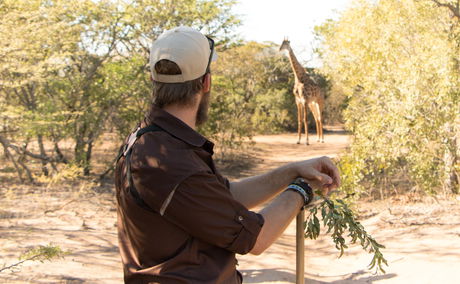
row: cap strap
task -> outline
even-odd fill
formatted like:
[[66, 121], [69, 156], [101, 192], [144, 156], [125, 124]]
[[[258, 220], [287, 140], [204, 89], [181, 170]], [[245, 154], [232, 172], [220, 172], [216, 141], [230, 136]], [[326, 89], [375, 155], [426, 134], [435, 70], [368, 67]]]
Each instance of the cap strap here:
[[167, 83], [180, 83], [186, 81], [183, 76], [182, 74], [174, 75], [168, 75], [155, 73], [153, 76], [155, 81]]

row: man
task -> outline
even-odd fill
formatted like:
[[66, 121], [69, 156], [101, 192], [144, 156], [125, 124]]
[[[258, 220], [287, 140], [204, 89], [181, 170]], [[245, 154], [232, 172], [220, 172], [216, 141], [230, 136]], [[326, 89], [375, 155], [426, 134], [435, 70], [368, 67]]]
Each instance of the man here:
[[[339, 186], [340, 181], [337, 169], [329, 159], [324, 157], [286, 165], [261, 175], [234, 182], [230, 182], [219, 174], [212, 159], [213, 144], [195, 131], [195, 127], [206, 120], [211, 87], [210, 63], [216, 59], [213, 40], [188, 27], [180, 27], [165, 32], [151, 45], [150, 64], [153, 83], [153, 102], [150, 110], [136, 132], [130, 135], [118, 161], [116, 171], [116, 180], [120, 250], [124, 267], [124, 283], [242, 283], [242, 278], [236, 267], [235, 254], [260, 254], [274, 242], [306, 203], [312, 199], [311, 189], [305, 181], [299, 180], [291, 184], [297, 178], [302, 178], [325, 194]], [[271, 202], [258, 213], [247, 210], [274, 198]]]

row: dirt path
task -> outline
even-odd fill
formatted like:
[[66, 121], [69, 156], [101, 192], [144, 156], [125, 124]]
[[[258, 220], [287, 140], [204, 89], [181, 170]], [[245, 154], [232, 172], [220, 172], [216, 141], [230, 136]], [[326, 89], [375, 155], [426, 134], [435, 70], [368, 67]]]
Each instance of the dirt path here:
[[[372, 257], [357, 247], [352, 247], [338, 260], [338, 253], [329, 236], [323, 233], [317, 240], [306, 240], [305, 282], [310, 284], [319, 283], [397, 283], [456, 284], [460, 282], [460, 201], [437, 201], [428, 198], [424, 200], [408, 200], [404, 197], [381, 202], [360, 203], [361, 221], [370, 234], [387, 247], [383, 252], [389, 264], [385, 275], [375, 275], [366, 269]], [[325, 155], [334, 157], [345, 149], [348, 144], [348, 137], [338, 132], [328, 133], [325, 144], [315, 143], [309, 146], [294, 144], [296, 135], [276, 135], [255, 137], [256, 145], [259, 149], [258, 157], [264, 161], [248, 174], [257, 174], [268, 168], [275, 167], [288, 162]], [[239, 266], [245, 277], [245, 283], [295, 283], [295, 223], [293, 221], [281, 238], [261, 256], [239, 256]]]
[[[91, 183], [80, 185], [77, 191], [73, 185], [56, 188], [50, 188], [16, 185], [1, 182], [0, 187], [1, 201], [0, 206], [0, 267], [16, 262], [20, 254], [31, 247], [51, 242], [70, 252], [65, 258], [48, 262], [28, 262], [17, 271], [0, 273], [0, 283], [122, 283], [122, 272], [117, 247], [115, 203], [108, 186], [104, 192], [94, 193]], [[388, 247], [384, 252], [390, 266], [385, 275], [371, 275], [366, 268], [372, 257], [354, 246], [340, 259], [328, 236], [322, 236], [316, 241], [306, 240], [306, 283], [460, 283], [460, 208], [460, 201], [447, 201], [419, 200], [408, 205], [407, 200], [401, 199], [384, 202], [362, 203], [361, 207], [362, 223], [376, 239]], [[254, 137], [256, 161], [253, 166], [227, 173], [233, 177], [242, 177], [259, 173], [287, 162], [325, 155], [334, 156], [344, 150], [348, 143], [348, 137], [339, 131], [326, 134], [326, 143], [314, 143], [309, 146], [295, 144], [295, 134], [260, 136]], [[260, 256], [239, 256], [239, 270], [243, 272], [246, 283], [295, 283], [295, 231], [293, 222], [282, 237], [270, 249]]]

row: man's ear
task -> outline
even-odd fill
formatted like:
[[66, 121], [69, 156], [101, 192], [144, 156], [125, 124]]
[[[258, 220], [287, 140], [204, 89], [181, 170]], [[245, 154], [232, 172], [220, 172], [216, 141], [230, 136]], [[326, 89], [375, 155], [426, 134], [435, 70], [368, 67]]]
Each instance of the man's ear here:
[[204, 76], [203, 83], [203, 92], [206, 93], [210, 91], [211, 85], [211, 75], [210, 73], [206, 73]]
[[154, 81], [153, 78], [152, 74], [153, 73], [149, 72], [149, 76], [152, 83]]

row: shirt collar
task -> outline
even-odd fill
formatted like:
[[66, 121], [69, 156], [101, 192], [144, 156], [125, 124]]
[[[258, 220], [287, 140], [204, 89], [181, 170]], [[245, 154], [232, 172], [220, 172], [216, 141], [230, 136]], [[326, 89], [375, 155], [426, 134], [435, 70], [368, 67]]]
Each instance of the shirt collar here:
[[180, 119], [164, 110], [153, 104], [149, 113], [146, 117], [146, 125], [155, 124], [171, 135], [193, 146], [197, 147], [201, 147], [212, 154], [213, 154], [213, 150], [214, 144], [193, 129]]

